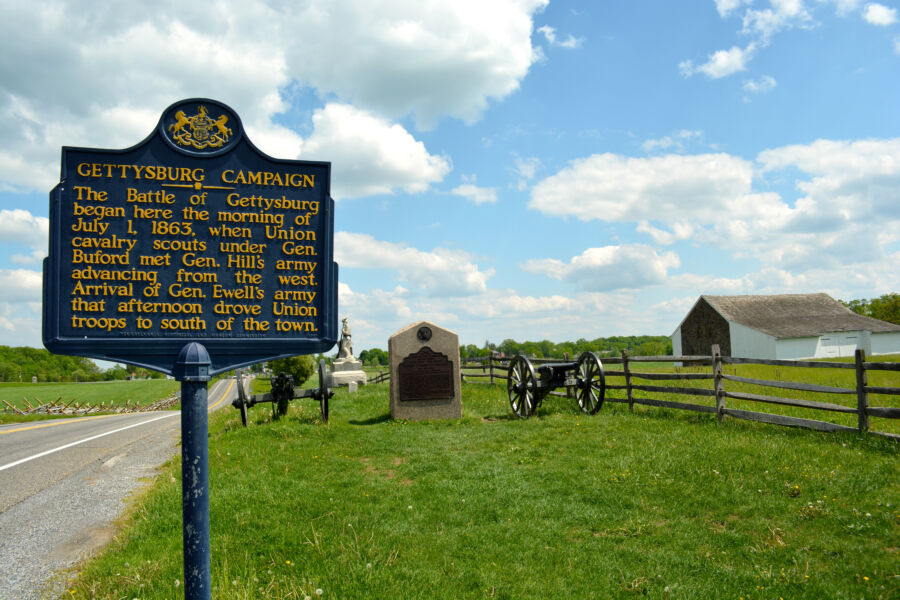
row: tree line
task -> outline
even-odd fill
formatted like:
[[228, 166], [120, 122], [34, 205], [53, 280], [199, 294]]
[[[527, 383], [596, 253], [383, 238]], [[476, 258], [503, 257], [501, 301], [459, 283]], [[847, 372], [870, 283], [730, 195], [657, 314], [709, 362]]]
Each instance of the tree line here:
[[888, 293], [877, 298], [869, 299], [858, 299], [849, 301], [839, 301], [856, 313], [892, 323], [900, 325], [900, 294], [896, 293]]
[[[523, 354], [533, 358], [562, 358], [567, 354], [572, 360], [587, 350], [602, 355], [619, 355], [622, 350], [627, 350], [631, 355], [650, 356], [672, 355], [672, 340], [667, 336], [644, 336], [616, 336], [591, 340], [582, 338], [574, 342], [570, 341], [556, 343], [548, 340], [519, 342], [512, 339], [506, 339], [499, 343], [493, 343], [488, 340], [480, 347], [474, 344], [460, 346], [460, 358], [470, 358], [487, 357], [492, 351], [508, 356]], [[357, 358], [368, 366], [387, 366], [389, 362], [389, 353], [379, 347], [361, 351]]]
[[78, 382], [124, 380], [130, 377], [141, 378], [164, 378], [163, 374], [147, 369], [117, 364], [105, 370], [100, 369], [92, 360], [82, 357], [54, 354], [45, 349], [26, 347], [13, 347], [0, 345], [0, 382], [32, 382], [36, 377], [38, 382]]

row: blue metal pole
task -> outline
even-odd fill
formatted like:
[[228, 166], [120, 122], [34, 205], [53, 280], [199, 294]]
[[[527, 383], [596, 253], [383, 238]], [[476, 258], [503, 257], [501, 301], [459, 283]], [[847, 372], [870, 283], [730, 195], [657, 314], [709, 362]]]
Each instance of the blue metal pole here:
[[211, 362], [205, 347], [197, 343], [190, 343], [183, 348], [173, 371], [176, 378], [181, 381], [182, 484], [184, 579], [185, 600], [211, 600], [211, 573], [209, 512], [207, 390], [208, 374]]

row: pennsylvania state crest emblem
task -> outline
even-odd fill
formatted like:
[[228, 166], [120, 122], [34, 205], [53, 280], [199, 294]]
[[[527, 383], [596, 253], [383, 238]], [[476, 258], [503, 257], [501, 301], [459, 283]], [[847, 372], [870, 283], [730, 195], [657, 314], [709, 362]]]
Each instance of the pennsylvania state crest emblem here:
[[198, 106], [196, 114], [189, 116], [182, 110], [178, 110], [174, 116], [174, 121], [168, 127], [171, 137], [178, 145], [199, 150], [221, 148], [232, 137], [232, 130], [227, 126], [228, 116], [223, 113], [214, 119], [210, 117], [208, 109], [202, 104]]

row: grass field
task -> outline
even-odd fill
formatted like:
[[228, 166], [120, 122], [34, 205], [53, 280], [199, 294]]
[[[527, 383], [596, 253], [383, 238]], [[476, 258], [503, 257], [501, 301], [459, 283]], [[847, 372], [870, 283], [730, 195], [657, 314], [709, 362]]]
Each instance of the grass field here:
[[[86, 402], [93, 404], [120, 405], [128, 401], [130, 405], [146, 405], [171, 396], [179, 388], [179, 383], [173, 380], [150, 380], [119, 381], [80, 383], [0, 383], [0, 399], [20, 408], [26, 408], [22, 398], [26, 396], [32, 405], [57, 400], [62, 403], [73, 401], [78, 404]], [[24, 416], [8, 412], [0, 412], [0, 423], [53, 418], [53, 415], [34, 415]], [[8, 408], [1, 401], [0, 408]]]
[[[532, 420], [514, 420], [501, 385], [464, 384], [462, 420], [412, 423], [390, 420], [387, 385], [364, 386], [356, 396], [340, 389], [332, 400], [330, 424], [320, 423], [315, 401], [292, 402], [288, 417], [272, 423], [268, 404], [250, 409], [250, 427], [243, 428], [235, 409], [215, 412], [209, 424], [213, 598], [220, 599], [386, 598], [734, 598], [897, 598], [900, 593], [900, 445], [886, 439], [845, 434], [828, 434], [731, 420], [719, 425], [711, 415], [608, 404], [595, 416], [581, 415], [572, 399], [548, 398]], [[180, 460], [164, 467], [154, 486], [135, 501], [123, 532], [102, 556], [84, 565], [65, 598], [182, 598]]]

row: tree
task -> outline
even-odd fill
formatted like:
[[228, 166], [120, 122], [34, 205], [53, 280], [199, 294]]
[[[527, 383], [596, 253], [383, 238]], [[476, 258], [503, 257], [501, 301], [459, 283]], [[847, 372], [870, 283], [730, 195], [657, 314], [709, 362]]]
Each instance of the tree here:
[[634, 351], [634, 355], [641, 356], [667, 356], [672, 355], [672, 346], [671, 342], [660, 341], [645, 341], [636, 346]]
[[373, 348], [369, 350], [368, 356], [370, 365], [375, 366], [385, 366], [389, 364], [389, 353], [386, 351], [379, 348]]
[[129, 371], [121, 364], [115, 364], [114, 366], [106, 370], [104, 374], [104, 379], [108, 381], [117, 380], [125, 380], [128, 376]]
[[273, 360], [269, 362], [270, 368], [275, 375], [282, 373], [292, 376], [294, 380], [294, 386], [298, 388], [310, 378], [316, 368], [316, 364], [312, 356], [305, 355]]
[[514, 340], [507, 338], [500, 344], [498, 348], [504, 355], [509, 357], [514, 356], [519, 352], [520, 348], [520, 344]]
[[882, 296], [876, 299], [871, 300], [870, 304], [871, 308], [871, 316], [878, 319], [896, 324], [900, 324], [900, 294], [893, 293], [882, 295]]
[[896, 293], [889, 293], [870, 300], [862, 299], [855, 299], [848, 302], [840, 300], [840, 302], [856, 313], [896, 324], [900, 324], [900, 294]]

